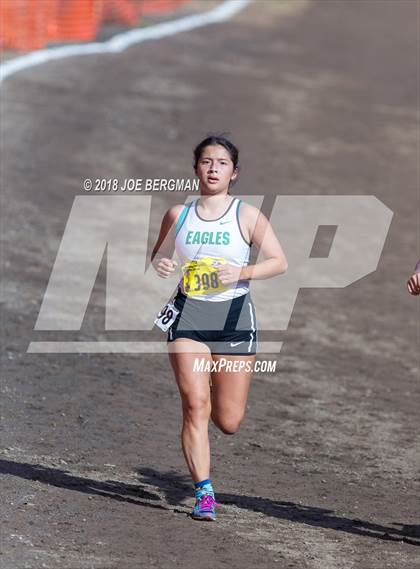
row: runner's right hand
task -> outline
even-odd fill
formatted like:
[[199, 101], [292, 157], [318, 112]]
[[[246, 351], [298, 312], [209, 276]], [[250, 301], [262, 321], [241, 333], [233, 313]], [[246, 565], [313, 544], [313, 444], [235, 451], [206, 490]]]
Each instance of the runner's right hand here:
[[419, 295], [420, 293], [420, 273], [414, 273], [410, 279], [408, 280], [407, 285], [408, 291], [413, 295]]
[[158, 275], [163, 278], [168, 278], [174, 272], [178, 262], [172, 260], [168, 258], [162, 258], [153, 264], [154, 267]]

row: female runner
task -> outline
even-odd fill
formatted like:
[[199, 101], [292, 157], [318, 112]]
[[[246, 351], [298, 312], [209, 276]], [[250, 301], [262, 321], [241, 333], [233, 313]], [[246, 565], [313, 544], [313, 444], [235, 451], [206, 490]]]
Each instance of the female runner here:
[[[177, 264], [172, 258], [175, 249], [182, 262], [182, 276], [173, 304], [179, 312], [168, 332], [168, 352], [182, 401], [183, 420], [181, 437], [183, 453], [194, 483], [196, 501], [191, 517], [200, 520], [216, 520], [215, 497], [210, 477], [210, 450], [208, 432], [209, 418], [224, 434], [234, 434], [243, 420], [256, 351], [257, 333], [255, 310], [249, 292], [249, 281], [253, 279], [266, 279], [287, 271], [287, 260], [268, 220], [257, 208], [234, 197], [228, 191], [238, 175], [238, 149], [223, 136], [209, 136], [194, 149], [194, 170], [200, 182], [200, 197], [185, 206], [177, 205], [170, 208], [163, 218], [159, 236], [151, 256], [153, 265], [159, 276], [166, 279], [172, 275]], [[254, 265], [249, 264], [251, 243], [262, 252], [264, 260]], [[197, 361], [206, 364], [197, 369]]]

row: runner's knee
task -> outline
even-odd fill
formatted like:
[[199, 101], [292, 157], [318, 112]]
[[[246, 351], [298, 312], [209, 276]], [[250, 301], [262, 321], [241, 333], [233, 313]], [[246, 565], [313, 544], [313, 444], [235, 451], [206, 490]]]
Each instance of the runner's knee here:
[[235, 417], [226, 418], [221, 420], [219, 418], [213, 419], [213, 421], [220, 431], [227, 435], [231, 435], [235, 434], [238, 430], [243, 420], [243, 416], [239, 416]]
[[209, 417], [211, 410], [211, 405], [209, 397], [196, 397], [191, 399], [187, 399], [183, 401], [183, 411], [184, 419], [191, 420], [198, 420], [204, 417]]

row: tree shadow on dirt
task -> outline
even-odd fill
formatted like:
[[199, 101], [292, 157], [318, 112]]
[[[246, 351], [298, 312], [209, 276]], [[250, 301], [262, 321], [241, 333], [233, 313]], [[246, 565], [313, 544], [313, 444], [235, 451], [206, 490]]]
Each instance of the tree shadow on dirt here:
[[166, 471], [160, 472], [152, 468], [144, 467], [140, 467], [135, 469], [145, 484], [156, 487], [163, 493], [168, 504], [173, 505], [179, 505], [180, 502], [186, 498], [192, 498], [194, 494], [193, 490], [194, 486], [190, 476], [174, 471]]
[[353, 519], [335, 515], [334, 510], [302, 505], [291, 502], [272, 500], [265, 498], [218, 493], [217, 498], [224, 504], [229, 504], [245, 509], [263, 513], [269, 516], [297, 523], [339, 531], [356, 535], [390, 541], [403, 542], [413, 545], [420, 546], [420, 525], [411, 525], [394, 522], [389, 526], [378, 524], [355, 518]]
[[[187, 498], [193, 498], [193, 487], [190, 477], [173, 471], [160, 472], [150, 468], [136, 468], [140, 481], [136, 485], [113, 480], [103, 481], [73, 474], [68, 471], [54, 467], [0, 459], [0, 473], [13, 476], [91, 495], [97, 495], [123, 502], [164, 510], [170, 509], [177, 513], [186, 513], [185, 506], [182, 502]], [[393, 522], [390, 527], [358, 519], [352, 519], [334, 515], [334, 511], [323, 508], [301, 505], [291, 502], [271, 500], [266, 498], [222, 493], [217, 493], [217, 499], [223, 505], [232, 505], [242, 509], [262, 513], [268, 516], [297, 523], [334, 530], [366, 537], [390, 541], [403, 542], [416, 546], [420, 546], [420, 525], [411, 525]]]
[[48, 485], [75, 491], [91, 495], [97, 495], [125, 502], [158, 509], [167, 510], [168, 508], [162, 501], [162, 497], [151, 488], [145, 488], [143, 483], [131, 484], [113, 480], [108, 480], [102, 481], [87, 477], [76, 475], [68, 471], [54, 467], [27, 463], [20, 463], [4, 459], [0, 459], [0, 473], [12, 475], [21, 478], [33, 481], [38, 481]]
[[[390, 541], [403, 542], [413, 545], [420, 546], [420, 525], [411, 525], [393, 522], [389, 527], [359, 519], [352, 519], [334, 515], [333, 510], [310, 506], [299, 505], [292, 502], [278, 501], [260, 497], [235, 495], [217, 492], [217, 500], [223, 504], [232, 505], [240, 508], [257, 512], [273, 517], [297, 523], [330, 529], [367, 537]], [[173, 473], [161, 473], [149, 468], [138, 468], [138, 473], [147, 484], [158, 486], [163, 493], [168, 504], [176, 505], [186, 496], [192, 496], [192, 484], [190, 478]]]

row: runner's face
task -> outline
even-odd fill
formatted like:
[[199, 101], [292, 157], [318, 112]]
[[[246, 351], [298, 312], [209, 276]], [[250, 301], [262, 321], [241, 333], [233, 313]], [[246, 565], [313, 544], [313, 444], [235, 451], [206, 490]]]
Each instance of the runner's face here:
[[222, 145], [211, 145], [204, 148], [197, 164], [196, 173], [200, 181], [200, 187], [201, 191], [207, 194], [214, 194], [221, 193], [228, 190], [229, 186], [229, 182], [237, 177], [237, 173], [234, 169], [233, 163], [229, 153]]

